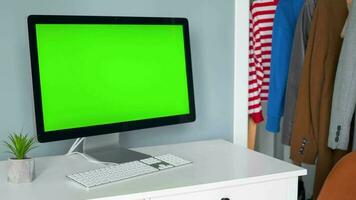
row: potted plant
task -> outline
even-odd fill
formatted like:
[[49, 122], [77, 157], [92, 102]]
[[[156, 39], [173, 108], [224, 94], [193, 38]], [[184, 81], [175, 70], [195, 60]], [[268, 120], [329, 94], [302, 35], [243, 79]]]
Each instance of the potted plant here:
[[34, 138], [27, 135], [14, 133], [9, 136], [9, 141], [4, 141], [5, 146], [8, 148], [8, 153], [12, 154], [13, 158], [12, 156], [9, 160], [8, 173], [8, 181], [12, 183], [22, 183], [31, 182], [34, 177], [35, 166], [34, 159], [27, 157], [27, 153], [33, 149], [36, 148], [35, 144], [36, 142]]

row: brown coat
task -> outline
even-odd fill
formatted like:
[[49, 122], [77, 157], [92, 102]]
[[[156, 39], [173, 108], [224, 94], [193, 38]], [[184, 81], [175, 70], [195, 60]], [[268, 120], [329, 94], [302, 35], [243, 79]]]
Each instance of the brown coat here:
[[309, 36], [306, 55], [302, 72], [298, 94], [295, 116], [295, 121], [293, 126], [291, 142], [291, 159], [297, 163], [305, 163], [314, 164], [318, 156], [314, 192], [314, 196], [317, 196], [324, 181], [329, 172], [337, 160], [343, 156], [346, 152], [338, 151], [333, 151], [327, 147], [328, 138], [332, 96], [335, 76], [342, 43], [342, 40], [340, 36], [348, 13], [345, 0], [318, 0], [312, 22], [312, 27]]

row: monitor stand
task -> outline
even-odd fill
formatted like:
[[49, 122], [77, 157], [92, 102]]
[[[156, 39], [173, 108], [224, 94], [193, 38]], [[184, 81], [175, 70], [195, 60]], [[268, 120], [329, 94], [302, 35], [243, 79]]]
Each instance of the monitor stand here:
[[120, 146], [119, 141], [119, 133], [113, 133], [115, 134], [102, 135], [98, 136], [86, 137], [83, 143], [83, 153], [84, 153], [97, 160], [103, 162], [110, 162], [119, 163], [128, 162], [132, 161], [139, 160], [151, 157], [150, 155], [145, 154], [124, 148]]

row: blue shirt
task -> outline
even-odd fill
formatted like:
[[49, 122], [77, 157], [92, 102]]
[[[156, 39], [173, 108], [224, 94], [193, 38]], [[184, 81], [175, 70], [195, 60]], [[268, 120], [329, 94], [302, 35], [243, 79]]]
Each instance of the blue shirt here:
[[304, 0], [280, 0], [277, 6], [274, 21], [272, 37], [272, 50], [271, 61], [270, 84], [268, 105], [267, 114], [267, 119], [266, 130], [271, 132], [276, 133], [280, 131], [280, 120], [283, 114], [285, 92], [287, 81], [289, 64], [290, 60], [292, 46], [296, 24], [302, 8]]

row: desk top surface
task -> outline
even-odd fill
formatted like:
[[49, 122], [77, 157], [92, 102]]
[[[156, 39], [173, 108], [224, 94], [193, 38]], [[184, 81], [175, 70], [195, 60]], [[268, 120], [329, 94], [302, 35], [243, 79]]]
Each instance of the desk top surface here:
[[70, 200], [91, 199], [122, 195], [125, 197], [138, 197], [143, 193], [154, 195], [157, 190], [171, 192], [187, 191], [192, 190], [197, 187], [207, 189], [229, 184], [234, 185], [250, 183], [305, 175], [307, 170], [290, 164], [244, 148], [222, 140], [211, 140], [209, 141], [204, 141], [167, 145], [137, 148], [134, 150], [155, 156], [169, 153], [193, 161], [193, 164], [153, 174], [135, 178], [95, 188], [88, 191], [66, 178], [65, 175], [96, 168], [102, 167], [104, 165], [91, 163], [78, 155], [68, 156], [59, 156], [36, 158], [36, 178], [32, 183], [26, 184], [11, 184], [7, 183], [6, 161], [0, 161], [0, 193], [1, 199], [9, 199], [14, 200], [18, 199], [35, 200], [47, 199], [56, 200]]

